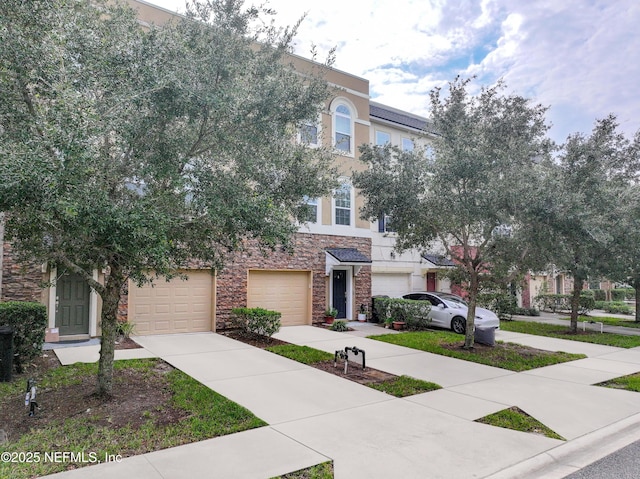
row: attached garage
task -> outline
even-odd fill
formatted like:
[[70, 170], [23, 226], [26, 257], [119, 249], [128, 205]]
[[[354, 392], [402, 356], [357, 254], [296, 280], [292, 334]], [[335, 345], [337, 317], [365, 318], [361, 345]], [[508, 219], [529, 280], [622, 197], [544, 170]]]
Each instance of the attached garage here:
[[248, 274], [247, 297], [247, 307], [260, 307], [282, 313], [281, 322], [282, 326], [301, 325], [311, 325], [312, 271], [284, 271], [262, 270], [249, 270]]
[[386, 273], [374, 272], [372, 275], [372, 295], [385, 295], [391, 297], [400, 297], [412, 291], [411, 284], [411, 273]]
[[152, 285], [148, 284], [138, 288], [134, 283], [129, 283], [129, 320], [136, 325], [135, 334], [142, 335], [194, 332], [204, 332], [213, 330], [215, 292], [215, 279], [209, 270], [191, 270], [187, 272], [188, 280], [174, 278], [168, 282], [162, 278], [156, 279]]

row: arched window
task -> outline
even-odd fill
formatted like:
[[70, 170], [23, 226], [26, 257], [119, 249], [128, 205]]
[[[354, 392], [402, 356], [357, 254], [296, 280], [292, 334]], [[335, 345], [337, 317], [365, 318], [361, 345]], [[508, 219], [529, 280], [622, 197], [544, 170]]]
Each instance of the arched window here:
[[334, 147], [339, 150], [353, 155], [353, 144], [354, 116], [351, 107], [344, 102], [338, 102], [335, 107], [333, 114], [334, 138]]

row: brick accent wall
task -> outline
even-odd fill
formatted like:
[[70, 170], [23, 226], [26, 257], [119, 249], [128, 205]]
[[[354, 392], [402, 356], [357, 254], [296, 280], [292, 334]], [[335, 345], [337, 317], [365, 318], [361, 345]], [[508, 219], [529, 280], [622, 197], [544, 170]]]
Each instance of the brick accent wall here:
[[12, 245], [8, 242], [4, 242], [2, 250], [3, 259], [2, 264], [3, 269], [0, 301], [31, 301], [42, 302], [43, 289], [41, 286], [43, 279], [43, 275], [40, 265], [32, 264], [23, 265], [16, 262], [13, 252]]
[[[264, 256], [253, 244], [244, 252], [235, 254], [227, 263], [223, 270], [217, 274], [217, 300], [216, 325], [218, 329], [225, 329], [232, 308], [246, 306], [248, 269], [292, 270], [309, 270], [313, 271], [312, 322], [319, 323], [324, 321], [324, 312], [328, 304], [328, 283], [325, 270], [326, 260], [326, 248], [356, 248], [366, 256], [371, 257], [371, 239], [363, 238], [299, 233], [295, 235], [293, 254], [279, 250]], [[353, 303], [354, 317], [360, 304], [371, 304], [371, 269], [369, 265], [362, 267], [358, 275], [353, 277], [355, 295]]]

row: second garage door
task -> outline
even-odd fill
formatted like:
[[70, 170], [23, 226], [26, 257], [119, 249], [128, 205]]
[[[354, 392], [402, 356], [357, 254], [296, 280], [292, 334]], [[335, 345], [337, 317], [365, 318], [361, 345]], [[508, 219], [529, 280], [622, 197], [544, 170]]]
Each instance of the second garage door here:
[[311, 297], [312, 291], [311, 287], [312, 275], [311, 271], [278, 271], [250, 270], [248, 274], [247, 307], [260, 307], [282, 313], [281, 322], [282, 326], [299, 325], [311, 325]]
[[134, 334], [141, 335], [212, 331], [214, 278], [208, 270], [200, 271], [194, 270], [187, 272], [188, 280], [174, 278], [168, 282], [161, 278], [155, 280], [153, 286], [149, 285], [138, 287], [133, 283], [129, 283], [129, 318], [136, 326]]

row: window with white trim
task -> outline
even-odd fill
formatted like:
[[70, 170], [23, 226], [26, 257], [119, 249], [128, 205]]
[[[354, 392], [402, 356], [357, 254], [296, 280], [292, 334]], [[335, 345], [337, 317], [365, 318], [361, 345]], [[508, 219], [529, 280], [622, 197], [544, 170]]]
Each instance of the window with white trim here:
[[311, 146], [319, 146], [319, 123], [310, 121], [306, 121], [301, 124], [299, 128], [298, 133], [299, 142]]
[[349, 106], [343, 103], [341, 103], [336, 106], [334, 113], [334, 145], [336, 149], [349, 153], [353, 153], [353, 114]]
[[381, 131], [376, 131], [375, 140], [375, 144], [379, 146], [383, 146], [390, 143], [391, 141], [391, 136], [389, 133]]
[[304, 200], [307, 206], [308, 215], [303, 219], [307, 223], [317, 223], [318, 219], [318, 198], [310, 198], [305, 195]]
[[335, 207], [334, 218], [336, 225], [351, 225], [351, 210], [352, 204], [351, 195], [352, 189], [350, 184], [344, 183], [340, 188], [335, 191], [334, 196], [334, 203]]
[[414, 150], [414, 141], [409, 138], [402, 138], [402, 142], [401, 147], [402, 145], [402, 150], [405, 151], [409, 152]]

